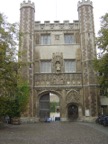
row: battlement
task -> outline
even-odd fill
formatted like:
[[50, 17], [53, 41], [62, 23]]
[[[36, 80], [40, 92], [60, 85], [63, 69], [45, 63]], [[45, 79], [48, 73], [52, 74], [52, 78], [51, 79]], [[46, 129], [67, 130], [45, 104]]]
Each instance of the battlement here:
[[20, 4], [20, 9], [24, 7], [33, 7], [31, 8], [35, 9], [35, 5], [33, 1], [32, 3], [30, 0], [27, 1], [29, 2], [27, 2], [24, 0], [23, 3]]
[[91, 5], [93, 7], [92, 1], [88, 0], [83, 0], [80, 2], [79, 0], [77, 7], [78, 8], [84, 5]]
[[63, 23], [60, 23], [60, 21], [55, 21], [52, 23], [49, 22], [51, 21], [44, 21], [44, 23], [42, 23], [39, 21], [35, 21], [35, 30], [60, 30], [60, 29], [64, 30], [68, 29], [66, 30], [71, 29], [69, 30], [74, 29], [79, 29], [79, 21], [78, 20], [74, 20], [73, 23], [71, 23], [67, 20], [64, 20]]
[[72, 24], [74, 23], [77, 24], [79, 23], [79, 20], [74, 20], [73, 23], [71, 23], [68, 21], [70, 20], [64, 20], [63, 23], [60, 23], [60, 21], [54, 21], [54, 23], [52, 23], [49, 21], [44, 21], [44, 23], [42, 23], [39, 21], [35, 21], [36, 24]]

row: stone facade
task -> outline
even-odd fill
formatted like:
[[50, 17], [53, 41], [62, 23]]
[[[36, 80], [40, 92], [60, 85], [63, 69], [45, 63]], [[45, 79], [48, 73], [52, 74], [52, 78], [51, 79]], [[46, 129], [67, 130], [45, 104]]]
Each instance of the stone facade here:
[[72, 105], [78, 108], [78, 115], [77, 119], [84, 119], [84, 117], [93, 117], [97, 116], [98, 112], [98, 105], [99, 101], [98, 94], [96, 78], [96, 74], [93, 69], [92, 64], [92, 60], [96, 57], [95, 38], [94, 27], [93, 12], [93, 8], [91, 0], [82, 0], [82, 2], [78, 2], [78, 12], [79, 20], [75, 21], [74, 20], [72, 24], [68, 21], [64, 21], [63, 23], [59, 23], [59, 21], [54, 21], [54, 23], [50, 23], [50, 21], [46, 21], [43, 23], [34, 20], [35, 14], [35, 5], [31, 1], [25, 2], [25, 1], [21, 4], [20, 11], [20, 29], [23, 34], [22, 41], [21, 45], [19, 49], [21, 51], [25, 51], [24, 55], [20, 59], [27, 62], [27, 67], [24, 69], [22, 69], [22, 73], [29, 82], [31, 89], [30, 101], [28, 109], [28, 113], [27, 117], [35, 119], [40, 119], [40, 98], [46, 94], [51, 93], [55, 94], [59, 97], [60, 101], [60, 116], [62, 121], [68, 120], [68, 106]]

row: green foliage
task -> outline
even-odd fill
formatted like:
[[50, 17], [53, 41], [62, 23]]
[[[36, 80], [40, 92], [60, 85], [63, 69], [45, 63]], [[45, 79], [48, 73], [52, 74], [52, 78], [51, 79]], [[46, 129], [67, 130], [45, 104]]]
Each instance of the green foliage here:
[[97, 45], [99, 49], [103, 52], [108, 52], [108, 13], [105, 14], [105, 15], [101, 17], [101, 27], [98, 33], [99, 36], [97, 38]]
[[58, 105], [59, 107], [59, 103], [57, 102], [50, 102], [50, 112], [56, 112], [56, 109]]
[[94, 60], [94, 67], [97, 72], [98, 70], [98, 81], [100, 85], [101, 91], [104, 91], [102, 92], [104, 96], [105, 95], [108, 96], [108, 53], [106, 53], [103, 55], [104, 56], [97, 60]]
[[0, 117], [8, 115], [12, 117], [20, 116], [21, 114], [26, 108], [28, 101], [29, 92], [29, 88], [27, 82], [23, 82], [21, 76], [18, 72], [21, 66], [25, 66], [21, 62], [17, 62], [17, 57], [18, 53], [17, 48], [18, 50], [18, 41], [19, 37], [18, 32], [18, 24], [14, 23], [15, 24], [11, 24], [6, 21], [6, 17], [2, 14], [0, 12]]
[[99, 58], [96, 60], [94, 60], [94, 66], [95, 70], [99, 73], [98, 76], [98, 82], [99, 82], [102, 94], [103, 95], [108, 96], [108, 13], [105, 14], [105, 15], [101, 17], [101, 27], [98, 33], [99, 36], [97, 38], [97, 45], [100, 51], [99, 52]]
[[5, 96], [12, 95], [14, 92], [16, 85], [16, 73], [17, 75], [16, 66], [16, 57], [17, 49], [16, 51], [17, 47], [17, 34], [18, 36], [17, 24], [11, 24], [6, 21], [6, 17], [2, 14], [0, 12], [0, 96]]
[[26, 110], [28, 102], [29, 102], [29, 88], [27, 83], [23, 83], [19, 85], [17, 91], [18, 89], [16, 99], [19, 105], [19, 110], [20, 114]]
[[9, 115], [11, 117], [20, 117], [21, 113], [25, 111], [26, 110], [29, 99], [29, 89], [28, 84], [25, 83], [20, 86], [18, 87], [17, 85], [17, 90], [15, 96], [16, 97], [0, 97], [0, 117], [3, 116]]
[[0, 117], [5, 116], [8, 112], [8, 106], [10, 106], [9, 102], [9, 98], [7, 97], [0, 97]]

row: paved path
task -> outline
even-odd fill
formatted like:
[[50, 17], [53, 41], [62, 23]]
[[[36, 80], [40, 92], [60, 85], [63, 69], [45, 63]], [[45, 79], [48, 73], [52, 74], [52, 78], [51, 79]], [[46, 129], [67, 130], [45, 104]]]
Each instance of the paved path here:
[[4, 128], [0, 129], [0, 144], [108, 144], [108, 127], [104, 127], [101, 125], [89, 123], [73, 122], [54, 122], [50, 123], [44, 123], [28, 124], [24, 124], [16, 126], [14, 125], [9, 125]]

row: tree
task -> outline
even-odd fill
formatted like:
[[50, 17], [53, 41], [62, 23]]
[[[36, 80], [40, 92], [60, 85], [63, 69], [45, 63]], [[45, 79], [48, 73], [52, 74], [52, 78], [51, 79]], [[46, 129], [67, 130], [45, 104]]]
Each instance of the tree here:
[[101, 27], [98, 33], [99, 36], [97, 38], [97, 44], [98, 48], [100, 51], [99, 50], [99, 55], [98, 59], [94, 61], [94, 67], [95, 69], [98, 73], [98, 79], [100, 86], [101, 90], [101, 94], [107, 96], [108, 96], [108, 13], [105, 14], [105, 15], [101, 17]]
[[99, 49], [100, 49], [102, 53], [105, 52], [107, 52], [108, 54], [108, 13], [105, 14], [105, 15], [101, 17], [101, 27], [98, 33], [99, 36], [97, 38], [97, 45]]
[[15, 90], [16, 82], [16, 66], [15, 62], [16, 64], [17, 43], [18, 32], [17, 28], [17, 24], [11, 24], [6, 21], [6, 17], [2, 14], [0, 12], [0, 96], [6, 96], [10, 94]]
[[19, 35], [18, 24], [14, 23], [15, 24], [11, 24], [6, 21], [6, 17], [2, 14], [0, 12], [0, 117], [8, 115], [12, 117], [19, 116], [20, 116], [22, 112], [26, 109], [27, 103], [28, 103], [29, 89], [28, 85], [26, 81], [24, 82], [19, 72], [21, 66], [25, 66], [22, 63], [17, 61], [18, 50], [18, 43]]
[[94, 60], [94, 64], [95, 70], [99, 71], [98, 72], [98, 81], [100, 85], [100, 89], [101, 95], [108, 96], [108, 53], [105, 53], [102, 57], [96, 60]]
[[50, 102], [50, 112], [56, 112], [57, 111], [56, 107], [57, 108], [58, 105], [59, 107], [59, 102]]

